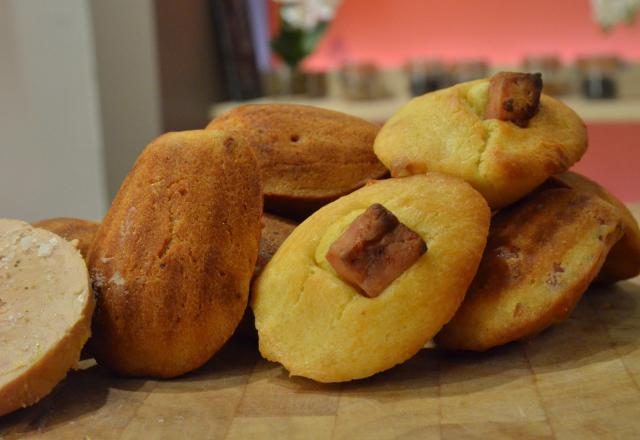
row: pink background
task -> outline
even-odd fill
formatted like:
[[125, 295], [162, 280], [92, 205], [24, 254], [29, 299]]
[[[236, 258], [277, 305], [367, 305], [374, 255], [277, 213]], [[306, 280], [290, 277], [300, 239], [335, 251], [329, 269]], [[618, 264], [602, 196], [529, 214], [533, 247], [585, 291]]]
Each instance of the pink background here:
[[[550, 54], [558, 56], [566, 63], [573, 62], [577, 57], [596, 54], [615, 54], [626, 60], [640, 62], [640, 16], [632, 26], [620, 25], [605, 34], [592, 17], [589, 0], [554, 0], [518, 1], [495, 0], [343, 0], [339, 10], [316, 50], [305, 62], [305, 67], [311, 70], [337, 69], [346, 61], [371, 61], [382, 67], [400, 67], [412, 58], [441, 58], [447, 62], [483, 58], [493, 64], [519, 65], [525, 56]], [[640, 123], [588, 123], [590, 148], [580, 162], [574, 166], [575, 170], [595, 179], [627, 202], [640, 202], [640, 188], [638, 173], [640, 162]], [[273, 4], [270, 11], [272, 26], [277, 24], [277, 11]]]
[[441, 58], [447, 61], [483, 58], [492, 63], [507, 64], [519, 64], [525, 55], [555, 54], [568, 63], [580, 55], [614, 53], [626, 59], [640, 60], [640, 19], [631, 27], [621, 24], [606, 35], [592, 18], [589, 0], [546, 0], [524, 1], [488, 0], [344, 0], [315, 52], [304, 65], [309, 69], [326, 69], [339, 67], [344, 61], [371, 61], [385, 67], [398, 67], [411, 58]]
[[587, 124], [589, 139], [589, 148], [581, 160], [572, 169], [590, 177], [603, 185], [613, 193], [626, 202], [640, 202], [640, 181], [639, 177], [640, 155], [640, 123], [591, 123]]

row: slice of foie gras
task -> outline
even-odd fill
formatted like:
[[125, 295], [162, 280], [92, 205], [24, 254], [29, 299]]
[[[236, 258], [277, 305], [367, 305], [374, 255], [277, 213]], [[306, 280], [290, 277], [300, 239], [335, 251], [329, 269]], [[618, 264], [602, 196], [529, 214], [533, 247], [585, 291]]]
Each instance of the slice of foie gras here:
[[358, 289], [363, 295], [371, 298], [379, 296], [384, 290], [388, 286], [407, 269], [412, 266], [427, 249], [426, 243], [419, 235], [400, 222], [395, 215], [380, 204], [373, 204], [364, 213], [357, 217], [347, 229], [330, 247], [325, 257], [341, 278]]
[[485, 112], [485, 119], [496, 119], [512, 122], [520, 127], [526, 127], [529, 121], [538, 112], [542, 87], [543, 85], [540, 73], [531, 74], [527, 73], [499, 72], [490, 79], [487, 105]]
[[46, 230], [35, 228], [24, 222], [16, 220], [0, 219], [0, 415], [34, 404], [53, 389], [77, 363], [82, 347], [90, 335], [91, 318], [94, 307], [94, 299], [90, 288], [88, 272], [80, 252], [69, 242]]

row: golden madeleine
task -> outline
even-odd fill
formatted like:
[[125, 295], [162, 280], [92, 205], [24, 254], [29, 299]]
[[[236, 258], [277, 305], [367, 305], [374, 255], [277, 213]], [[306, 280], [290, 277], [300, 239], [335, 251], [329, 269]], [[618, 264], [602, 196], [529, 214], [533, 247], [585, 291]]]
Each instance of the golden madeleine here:
[[[486, 242], [490, 218], [489, 208], [479, 193], [461, 179], [436, 173], [384, 180], [360, 189], [322, 208], [297, 227], [281, 246], [255, 282], [252, 293], [252, 306], [255, 316], [261, 354], [267, 359], [281, 363], [292, 375], [303, 376], [321, 382], [338, 382], [367, 377], [407, 360], [423, 347], [453, 315], [475, 273]], [[405, 269], [375, 298], [366, 297], [353, 285], [339, 276], [326, 257], [332, 246], [371, 206], [381, 205], [403, 225], [420, 236], [428, 249], [411, 266]]]
[[546, 186], [566, 187], [596, 195], [619, 209], [622, 217], [623, 236], [613, 247], [609, 253], [601, 270], [596, 279], [597, 282], [610, 283], [635, 277], [640, 273], [640, 229], [634, 216], [624, 204], [606, 189], [596, 182], [578, 173], [568, 171], [551, 177]]
[[174, 377], [198, 368], [220, 349], [232, 334], [243, 316], [248, 300], [250, 282], [257, 258], [262, 210], [262, 196], [256, 159], [251, 149], [228, 133], [212, 130], [197, 130], [164, 134], [145, 148], [121, 187], [96, 235], [89, 257], [89, 267], [97, 300], [97, 310], [93, 324], [94, 334], [92, 347], [98, 362], [121, 374], [133, 376]]
[[373, 143], [379, 127], [362, 119], [342, 113], [309, 106], [286, 104], [243, 105], [228, 112], [213, 120], [207, 127], [235, 131], [235, 136], [244, 140], [256, 151], [264, 186], [265, 210], [290, 218], [304, 218], [323, 205], [362, 186], [370, 179], [378, 179], [388, 172], [373, 152]]
[[493, 218], [488, 243], [477, 274], [460, 308], [452, 319], [436, 337], [437, 344], [446, 348], [483, 351], [502, 344], [532, 336], [567, 317], [599, 271], [610, 249], [622, 235], [620, 215], [618, 210], [598, 197], [569, 189], [550, 189], [535, 194], [500, 212]]
[[390, 169], [393, 177], [436, 171], [460, 177], [468, 182], [482, 194], [494, 209], [509, 205], [533, 190], [553, 174], [565, 171], [582, 156], [587, 146], [587, 135], [585, 125], [575, 112], [558, 100], [542, 94], [537, 110], [523, 128], [514, 122], [486, 117], [485, 113], [489, 102], [490, 79], [484, 79], [463, 83], [415, 98], [405, 105], [383, 126], [375, 140], [374, 150], [379, 159]]

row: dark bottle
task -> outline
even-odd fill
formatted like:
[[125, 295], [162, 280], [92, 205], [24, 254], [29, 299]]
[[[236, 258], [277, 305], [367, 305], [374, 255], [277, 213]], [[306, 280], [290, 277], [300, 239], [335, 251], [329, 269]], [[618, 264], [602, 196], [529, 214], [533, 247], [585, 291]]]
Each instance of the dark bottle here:
[[415, 60], [408, 63], [406, 68], [409, 79], [410, 92], [412, 96], [417, 96], [444, 88], [450, 85], [449, 75], [444, 67], [439, 61], [429, 60]]
[[582, 80], [582, 89], [584, 96], [590, 99], [610, 99], [616, 97], [616, 83], [612, 78], [603, 73], [598, 72], [596, 73], [590, 73]]
[[617, 89], [615, 79], [615, 75], [621, 64], [619, 59], [614, 56], [599, 56], [580, 59], [577, 64], [581, 71], [582, 75], [582, 92], [585, 97], [589, 99], [608, 99], [615, 98]]

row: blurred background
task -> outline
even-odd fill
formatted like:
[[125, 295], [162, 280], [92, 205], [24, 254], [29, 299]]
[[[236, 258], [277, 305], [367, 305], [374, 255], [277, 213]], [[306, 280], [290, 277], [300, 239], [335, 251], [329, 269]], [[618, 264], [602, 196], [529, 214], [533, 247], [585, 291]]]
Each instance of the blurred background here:
[[111, 0], [0, 0], [0, 216], [31, 220], [59, 216], [100, 219], [138, 154], [155, 137], [165, 131], [201, 128], [216, 115], [245, 102], [291, 102], [322, 106], [382, 123], [410, 97], [503, 70], [542, 71], [546, 92], [564, 100], [587, 121], [591, 147], [576, 169], [602, 182], [626, 202], [640, 202], [640, 141], [640, 20], [636, 19], [639, 0], [436, 1], [432, 0]]

